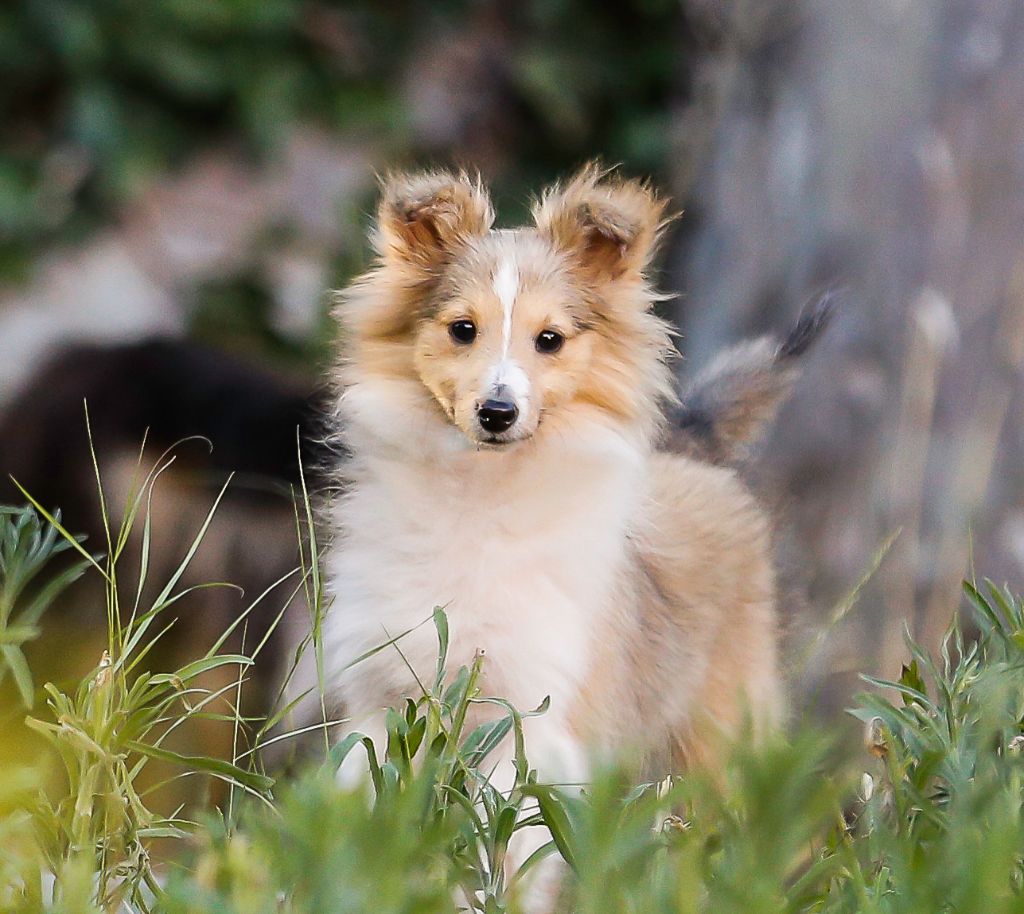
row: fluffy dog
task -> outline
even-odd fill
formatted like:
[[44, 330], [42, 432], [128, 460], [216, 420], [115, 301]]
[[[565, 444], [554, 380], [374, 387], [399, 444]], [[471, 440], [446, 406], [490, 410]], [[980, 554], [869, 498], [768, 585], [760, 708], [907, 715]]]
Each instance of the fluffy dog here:
[[[660, 298], [647, 274], [665, 219], [665, 203], [646, 184], [618, 178], [592, 166], [540, 197], [530, 227], [496, 231], [486, 189], [464, 174], [397, 175], [386, 180], [373, 239], [377, 260], [341, 297], [342, 357], [338, 370], [338, 415], [347, 455], [341, 470], [345, 494], [330, 509], [335, 538], [327, 563], [335, 601], [324, 626], [325, 658], [342, 704], [356, 727], [383, 743], [385, 708], [416, 692], [436, 664], [436, 639], [430, 625], [417, 627], [436, 605], [448, 608], [453, 669], [485, 652], [483, 689], [528, 710], [550, 696], [550, 711], [525, 723], [527, 755], [545, 780], [585, 782], [594, 753], [636, 757], [658, 772], [713, 762], [723, 734], [732, 736], [748, 719], [759, 729], [778, 722], [784, 710], [776, 646], [775, 588], [768, 520], [728, 463], [728, 457], [768, 418], [793, 379], [792, 363], [822, 323], [819, 314], [804, 321], [784, 345], [761, 342], [730, 354], [679, 404], [672, 389], [670, 328], [651, 309]], [[409, 628], [400, 644], [351, 667], [352, 660]]]

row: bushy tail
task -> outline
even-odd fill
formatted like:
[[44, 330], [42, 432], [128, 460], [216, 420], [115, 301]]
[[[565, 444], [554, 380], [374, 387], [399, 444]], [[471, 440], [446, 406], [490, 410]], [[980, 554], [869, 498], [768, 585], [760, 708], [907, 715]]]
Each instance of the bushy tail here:
[[825, 329], [837, 308], [838, 294], [828, 291], [809, 305], [786, 337], [781, 340], [768, 336], [736, 345], [717, 356], [708, 367], [697, 376], [682, 395], [680, 405], [671, 418], [671, 429], [666, 444], [669, 449], [713, 463], [730, 464], [743, 459], [790, 393], [802, 369], [801, 359]]

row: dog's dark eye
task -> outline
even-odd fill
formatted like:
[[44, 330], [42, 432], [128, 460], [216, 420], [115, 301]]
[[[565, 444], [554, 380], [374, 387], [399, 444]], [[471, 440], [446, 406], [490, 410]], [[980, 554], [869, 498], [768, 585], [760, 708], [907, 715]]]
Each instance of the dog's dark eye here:
[[454, 340], [462, 344], [469, 344], [473, 342], [477, 334], [477, 329], [474, 323], [469, 320], [458, 320], [449, 325], [449, 333]]
[[564, 342], [564, 336], [553, 330], [544, 330], [537, 336], [535, 345], [538, 351], [544, 353], [554, 353], [561, 349]]

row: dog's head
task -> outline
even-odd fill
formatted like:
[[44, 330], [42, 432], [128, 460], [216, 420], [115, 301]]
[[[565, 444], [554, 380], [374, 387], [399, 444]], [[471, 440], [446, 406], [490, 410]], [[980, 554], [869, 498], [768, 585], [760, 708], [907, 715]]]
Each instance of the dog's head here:
[[349, 336], [347, 382], [392, 381], [415, 383], [425, 396], [406, 402], [406, 409], [423, 409], [456, 427], [472, 445], [499, 449], [533, 437], [541, 427], [585, 413], [640, 427], [650, 426], [669, 387], [664, 361], [668, 348], [667, 326], [650, 311], [657, 298], [645, 277], [663, 222], [664, 204], [645, 184], [614, 178], [591, 165], [565, 184], [549, 189], [533, 207], [534, 225], [514, 230], [493, 230], [494, 214], [485, 188], [465, 174], [434, 173], [391, 176], [385, 184], [373, 240], [378, 256], [374, 267], [342, 297], [341, 320]]

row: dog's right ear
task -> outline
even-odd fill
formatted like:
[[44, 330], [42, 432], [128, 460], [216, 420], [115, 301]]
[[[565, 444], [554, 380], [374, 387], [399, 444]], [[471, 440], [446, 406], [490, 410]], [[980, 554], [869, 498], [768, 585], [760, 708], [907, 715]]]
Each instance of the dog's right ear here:
[[479, 179], [471, 179], [467, 173], [428, 172], [415, 174], [391, 174], [385, 178], [378, 213], [375, 247], [383, 258], [430, 270], [448, 261], [455, 252], [469, 241], [486, 233], [494, 222], [494, 213], [487, 192]]

